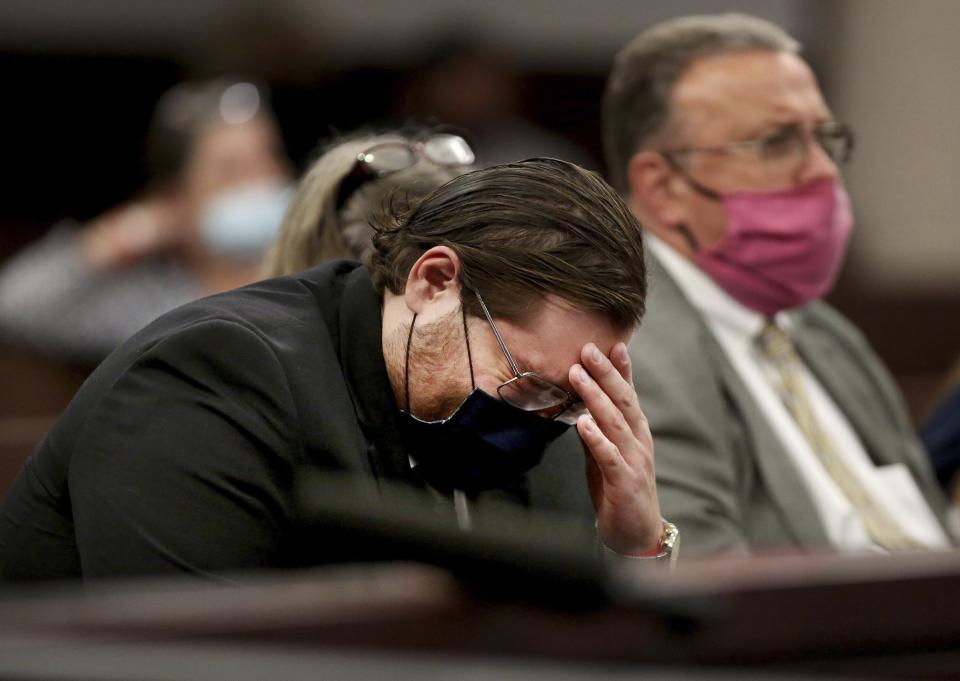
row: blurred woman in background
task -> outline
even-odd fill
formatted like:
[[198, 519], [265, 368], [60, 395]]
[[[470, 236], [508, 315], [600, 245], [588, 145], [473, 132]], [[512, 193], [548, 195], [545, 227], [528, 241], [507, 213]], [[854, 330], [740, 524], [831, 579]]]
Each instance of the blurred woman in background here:
[[334, 142], [307, 171], [295, 193], [276, 242], [266, 258], [261, 274], [266, 277], [295, 273], [331, 259], [344, 258], [363, 261], [371, 249], [371, 217], [393, 198], [414, 203], [454, 177], [472, 169], [475, 157], [468, 143], [459, 135], [426, 131], [416, 132], [358, 133]]
[[15, 344], [35, 348], [64, 360], [98, 362], [120, 342], [159, 315], [194, 298], [252, 282], [264, 252], [274, 236], [289, 199], [290, 171], [277, 126], [261, 89], [249, 82], [217, 80], [180, 84], [163, 95], [156, 108], [145, 142], [149, 184], [140, 198], [110, 210], [86, 226], [58, 225], [45, 237], [8, 261], [0, 271], [0, 335]]

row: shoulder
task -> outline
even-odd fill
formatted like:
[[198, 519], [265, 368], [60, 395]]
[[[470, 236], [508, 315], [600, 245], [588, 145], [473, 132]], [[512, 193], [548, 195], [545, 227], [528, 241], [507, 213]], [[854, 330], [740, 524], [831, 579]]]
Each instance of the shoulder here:
[[837, 309], [822, 301], [815, 301], [796, 312], [791, 313], [791, 317], [799, 326], [802, 332], [810, 332], [831, 337], [837, 342], [857, 351], [871, 351], [869, 343], [860, 330]]
[[348, 263], [331, 263], [295, 275], [264, 280], [231, 291], [202, 298], [183, 305], [158, 318], [128, 343], [139, 348], [173, 337], [189, 337], [202, 336], [208, 333], [222, 333], [225, 337], [257, 336], [269, 345], [277, 345], [286, 350], [290, 336], [303, 332], [315, 336], [322, 336], [324, 331], [332, 332], [344, 279], [356, 267]]
[[883, 387], [885, 393], [894, 390], [892, 378], [863, 333], [836, 309], [823, 301], [816, 301], [789, 315], [796, 325], [795, 335], [797, 342], [813, 348], [823, 354], [828, 354], [831, 362], [844, 365], [848, 371], [856, 371]]
[[176, 386], [189, 384], [217, 392], [217, 385], [234, 392], [244, 386], [281, 395], [298, 386], [337, 371], [339, 366], [331, 330], [327, 326], [323, 307], [333, 305], [331, 301], [320, 301], [311, 289], [293, 276], [261, 282], [185, 304], [159, 317], [131, 337], [105, 359], [78, 394], [78, 402], [97, 402], [121, 380], [129, 381], [130, 376], [139, 376], [150, 385], [177, 390]]
[[728, 391], [724, 377], [723, 354], [700, 315], [682, 294], [679, 288], [662, 269], [653, 269], [646, 314], [629, 347], [635, 388], [658, 443], [658, 452], [666, 454], [669, 448], [664, 442], [666, 433], [685, 433], [684, 437], [690, 439], [692, 431], [701, 431], [717, 445], [731, 426]]
[[650, 274], [645, 316], [634, 334], [631, 344], [631, 356], [635, 366], [648, 373], [669, 375], [671, 381], [682, 383], [687, 377], [691, 380], [702, 380], [704, 372], [712, 373], [712, 355], [708, 350], [710, 341], [709, 332], [703, 319], [682, 293], [679, 287], [667, 273], [654, 259], [650, 258]]
[[912, 431], [904, 403], [893, 378], [864, 335], [838, 311], [826, 303], [817, 301], [792, 314], [791, 318], [796, 324], [795, 338], [801, 350], [818, 354], [820, 364], [844, 379], [845, 385], [851, 390], [857, 389], [864, 398], [862, 404], [884, 408], [885, 418], [898, 425], [905, 431]]

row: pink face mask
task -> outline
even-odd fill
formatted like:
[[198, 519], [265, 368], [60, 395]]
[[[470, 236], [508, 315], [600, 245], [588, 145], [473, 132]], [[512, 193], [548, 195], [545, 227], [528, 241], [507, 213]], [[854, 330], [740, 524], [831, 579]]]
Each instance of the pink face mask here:
[[729, 193], [720, 197], [726, 210], [727, 230], [721, 241], [713, 247], [697, 249], [694, 253], [695, 262], [725, 291], [746, 306], [768, 316], [785, 309], [797, 307], [826, 294], [832, 288], [844, 258], [853, 221], [848, 195], [837, 179], [825, 179], [801, 187], [778, 191]]

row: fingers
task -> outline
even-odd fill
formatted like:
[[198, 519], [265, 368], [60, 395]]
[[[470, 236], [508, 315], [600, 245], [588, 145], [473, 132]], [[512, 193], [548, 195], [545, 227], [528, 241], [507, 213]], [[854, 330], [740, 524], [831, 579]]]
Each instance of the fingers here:
[[594, 343], [588, 343], [581, 351], [581, 363], [571, 367], [569, 375], [571, 383], [590, 413], [579, 418], [577, 428], [588, 454], [587, 476], [601, 538], [606, 546], [625, 555], [646, 555], [656, 543], [661, 531], [660, 511], [656, 491], [652, 438], [633, 385], [630, 358], [623, 343], [619, 343], [611, 349], [609, 357], [603, 355]]
[[579, 435], [583, 440], [593, 460], [599, 468], [602, 476], [606, 479], [612, 481], [626, 473], [622, 456], [618, 448], [603, 434], [595, 421], [588, 413], [579, 418], [576, 425]]
[[632, 385], [632, 366], [627, 348], [624, 343], [620, 342], [613, 347], [610, 357], [613, 364], [627, 383]]
[[579, 433], [589, 454], [595, 461], [603, 479], [617, 487], [626, 485], [631, 475], [644, 472], [651, 468], [646, 459], [649, 455], [645, 440], [633, 433], [630, 425], [596, 383], [578, 364], [570, 371], [581, 375], [580, 383], [573, 382], [591, 413], [579, 419], [577, 425]]
[[[582, 362], [589, 375], [584, 378], [576, 375], [575, 371], [571, 370], [571, 382], [602, 429], [610, 435], [624, 423], [635, 437], [642, 437], [646, 428], [646, 419], [641, 409], [632, 380], [632, 373], [628, 353], [623, 343], [618, 343], [611, 352], [612, 359], [603, 355], [594, 343], [587, 343], [581, 353]], [[614, 436], [614, 441], [621, 445]]]

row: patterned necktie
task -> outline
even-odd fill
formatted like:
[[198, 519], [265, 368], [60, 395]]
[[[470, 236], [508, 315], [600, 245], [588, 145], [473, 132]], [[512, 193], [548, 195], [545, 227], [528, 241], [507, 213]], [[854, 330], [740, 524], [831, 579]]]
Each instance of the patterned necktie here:
[[774, 324], [769, 321], [756, 339], [760, 350], [776, 367], [780, 379], [777, 388], [784, 403], [829, 475], [858, 512], [867, 531], [875, 543], [890, 551], [918, 549], [923, 547], [907, 536], [885, 510], [875, 502], [856, 475], [847, 465], [817, 421], [802, 381], [801, 370], [801, 361], [788, 335]]

